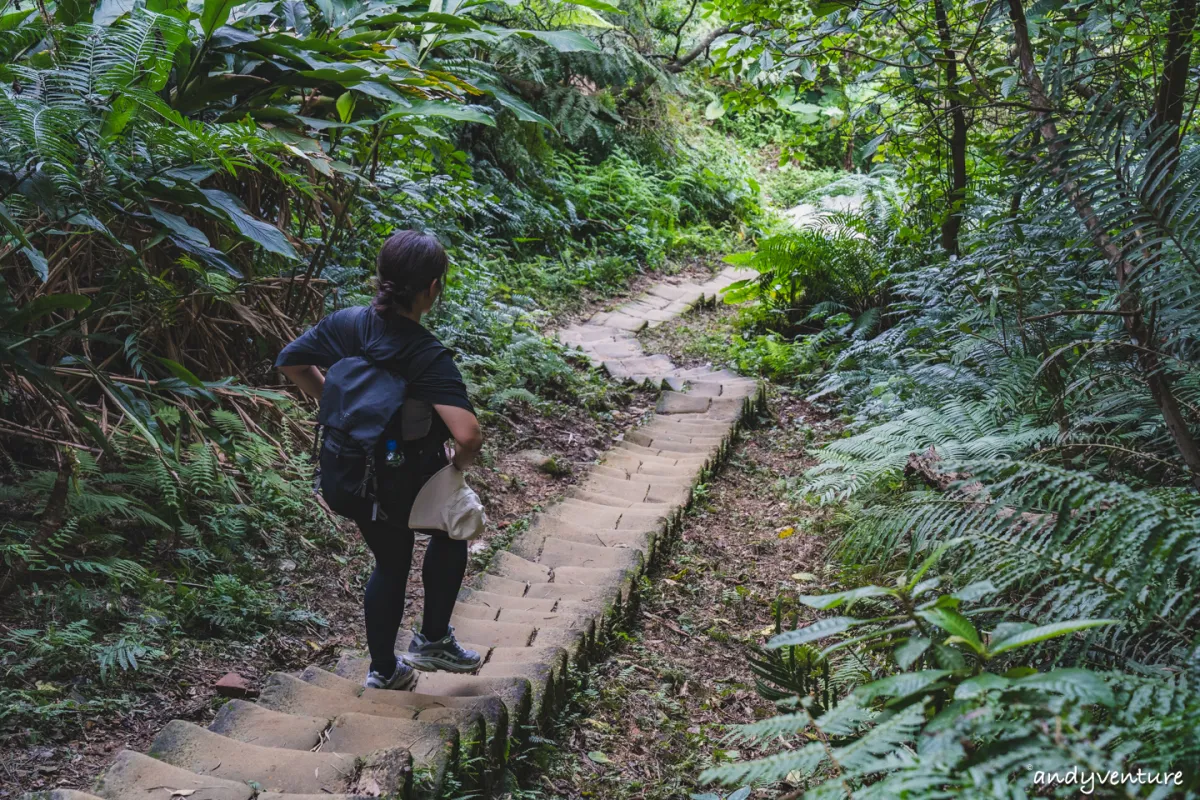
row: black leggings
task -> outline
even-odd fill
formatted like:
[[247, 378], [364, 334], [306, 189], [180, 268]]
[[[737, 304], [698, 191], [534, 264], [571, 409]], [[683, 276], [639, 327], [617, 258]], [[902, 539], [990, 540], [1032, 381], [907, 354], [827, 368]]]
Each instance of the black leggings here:
[[[395, 668], [395, 643], [404, 615], [406, 588], [412, 561], [414, 534], [411, 529], [382, 521], [356, 521], [377, 562], [366, 587], [364, 605], [368, 645], [371, 657], [371, 670], [390, 676]], [[466, 541], [451, 540], [445, 533], [434, 532], [429, 540], [423, 563], [424, 608], [421, 633], [432, 642], [445, 637], [466, 569], [468, 552]]]

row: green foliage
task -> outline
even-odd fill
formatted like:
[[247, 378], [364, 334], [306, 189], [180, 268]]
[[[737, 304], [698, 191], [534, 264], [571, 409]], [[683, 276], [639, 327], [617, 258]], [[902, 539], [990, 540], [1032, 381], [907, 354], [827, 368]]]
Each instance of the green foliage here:
[[[732, 284], [723, 295], [726, 303], [757, 302], [743, 319], [743, 327], [769, 329], [769, 333], [736, 338], [731, 353], [740, 366], [778, 377], [792, 377], [819, 364], [831, 348], [831, 341], [861, 340], [884, 325], [880, 312], [888, 301], [886, 243], [880, 241], [890, 235], [875, 217], [866, 213], [837, 212], [826, 214], [824, 226], [780, 233], [760, 241], [755, 251], [727, 256], [726, 262], [753, 268], [760, 276]], [[784, 337], [793, 338], [803, 344], [791, 345]]]
[[797, 168], [789, 165], [767, 171], [764, 189], [766, 194], [777, 208], [786, 209], [806, 202], [810, 202], [818, 196], [824, 194], [823, 189], [839, 180], [845, 174], [833, 169], [812, 170]]
[[[1136, 678], [1066, 666], [1042, 672], [1028, 666], [1040, 643], [1058, 639], [1079, 648], [1081, 633], [1110, 625], [1112, 620], [1072, 620], [1044, 626], [999, 621], [995, 608], [967, 609], [971, 603], [994, 594], [997, 588], [985, 580], [950, 594], [938, 594], [939, 581], [926, 575], [947, 547], [943, 546], [916, 568], [897, 577], [895, 586], [867, 586], [835, 594], [798, 598], [806, 606], [843, 613], [774, 636], [767, 648], [792, 654], [772, 661], [774, 676], [784, 664], [822, 665], [824, 680], [786, 681], [788, 692], [763, 691], [789, 713], [733, 729], [730, 742], [764, 744], [781, 736], [810, 741], [776, 756], [712, 767], [701, 778], [729, 783], [803, 783], [808, 797], [895, 797], [922, 787], [935, 787], [964, 796], [992, 797], [999, 786], [1003, 796], [1018, 797], [1037, 772], [1066, 774], [1080, 764], [1099, 773], [1127, 770], [1132, 762], [1170, 773], [1193, 764], [1197, 753], [1195, 731], [1177, 724], [1148, 739], [1140, 735], [1154, 720], [1151, 696], [1161, 696], [1173, 713], [1200, 707], [1200, 694], [1165, 671]], [[857, 662], [870, 670], [850, 693], [830, 704], [828, 659], [853, 659], [855, 651], [876, 654]], [[1142, 697], [1132, 703], [1130, 680]], [[753, 662], [759, 674], [765, 673], [762, 660]]]
[[[731, 126], [841, 109], [855, 132], [854, 162], [891, 164], [891, 210], [867, 210], [882, 278], [878, 322], [852, 326], [857, 315], [835, 308], [797, 336], [778, 309], [804, 305], [786, 278], [750, 289], [761, 300], [734, 349], [742, 362], [797, 381], [842, 412], [847, 434], [815, 450], [818, 466], [793, 488], [795, 499], [833, 506], [844, 593], [808, 604], [839, 611], [775, 640], [789, 647], [827, 645], [817, 656], [860, 664], [868, 674], [846, 685], [833, 708], [803, 680], [811, 661], [771, 662], [771, 676], [792, 686], [780, 716], [740, 731], [760, 744], [779, 734], [796, 746], [766, 759], [709, 772], [729, 783], [785, 781], [809, 797], [984, 797], [1075, 796], [1079, 786], [1035, 784], [1036, 773], [1183, 772], [1181, 785], [1093, 788], [1125, 796], [1197, 796], [1198, 752], [1194, 727], [1179, 714], [1198, 709], [1197, 500], [1200, 425], [1197, 360], [1197, 129], [1194, 117], [1163, 112], [1196, 89], [1193, 50], [1129, 48], [1134, 41], [1192, 41], [1193, 21], [1180, 28], [1180, 5], [1169, 3], [1133, 20], [1107, 4], [1073, 7], [1013, 2], [992, 14], [971, 3], [897, 3], [872, 10], [832, 2], [782, 8], [763, 3], [717, 3], [733, 34], [716, 45], [716, 72], [739, 78], [710, 113]], [[770, 242], [760, 260], [772, 275], [791, 258], [782, 243]], [[919, 582], [880, 578], [928, 566]], [[1077, 628], [1085, 620], [1110, 620], [1112, 624]], [[767, 130], [761, 142], [787, 139]]]

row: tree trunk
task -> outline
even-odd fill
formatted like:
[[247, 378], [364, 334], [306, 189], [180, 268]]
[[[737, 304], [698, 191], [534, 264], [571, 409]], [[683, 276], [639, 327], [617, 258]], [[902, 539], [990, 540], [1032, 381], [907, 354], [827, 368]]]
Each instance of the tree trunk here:
[[957, 255], [968, 181], [966, 161], [968, 128], [961, 94], [958, 87], [957, 54], [952, 45], [952, 37], [944, 0], [934, 0], [935, 15], [939, 38], [943, 53], [943, 68], [952, 127], [950, 140], [951, 160], [951, 188], [947, 198], [948, 206], [947, 214], [942, 224], [941, 241], [943, 249], [951, 255]]
[[1197, 0], [1173, 0], [1170, 10], [1163, 73], [1156, 94], [1154, 116], [1157, 126], [1167, 126], [1166, 138], [1161, 146], [1171, 151], [1176, 151], [1179, 145], [1190, 59], [1192, 52], [1192, 42], [1197, 20]]
[[854, 170], [853, 147], [854, 147], [855, 129], [854, 123], [851, 120], [843, 159], [843, 170], [846, 172], [851, 172]]
[[[1014, 28], [1014, 43], [1018, 56], [1021, 73], [1039, 119], [1039, 131], [1048, 148], [1052, 161], [1051, 172], [1068, 198], [1094, 244], [1107, 259], [1112, 267], [1121, 293], [1119, 305], [1127, 332], [1138, 350], [1139, 359], [1153, 399], [1157, 406], [1183, 460], [1191, 472], [1192, 483], [1200, 490], [1200, 448], [1188, 427], [1161, 359], [1156, 351], [1137, 296], [1129, 282], [1135, 269], [1111, 238], [1096, 212], [1077, 184], [1052, 160], [1064, 150], [1065, 145], [1050, 114], [1050, 102], [1035, 64], [1022, 0], [1009, 0], [1010, 15]], [[1194, 0], [1176, 0], [1177, 4], [1193, 3], [1192, 25], [1195, 21]], [[1175, 54], [1169, 66], [1176, 67], [1180, 56]], [[1185, 52], [1190, 60], [1190, 34]], [[1187, 64], [1185, 60], [1182, 71], [1186, 76]]]

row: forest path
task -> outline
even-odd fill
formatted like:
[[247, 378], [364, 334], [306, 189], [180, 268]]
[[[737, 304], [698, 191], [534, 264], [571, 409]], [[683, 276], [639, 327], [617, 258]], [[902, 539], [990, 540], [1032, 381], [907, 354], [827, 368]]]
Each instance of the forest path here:
[[[462, 591], [452, 622], [462, 643], [486, 655], [476, 674], [422, 673], [411, 692], [362, 689], [367, 659], [360, 653], [346, 653], [331, 672], [315, 664], [298, 673], [273, 673], [265, 682], [257, 702], [230, 700], [207, 729], [178, 718], [165, 726], [145, 754], [123, 750], [96, 783], [92, 795], [66, 790], [50, 792], [51, 800], [171, 800], [176, 797], [204, 800], [365, 800], [382, 796], [435, 797], [446, 791], [478, 788], [488, 793], [500, 785], [510, 750], [521, 747], [533, 732], [547, 732], [565, 702], [572, 672], [599, 658], [612, 630], [635, 609], [642, 577], [676, 535], [694, 486], [717, 464], [744, 415], [758, 405], [763, 395], [758, 381], [708, 367], [681, 369], [664, 356], [645, 356], [635, 337], [637, 330], [673, 319], [745, 275], [729, 268], [707, 283], [667, 282], [653, 286], [647, 294], [558, 333], [615, 376], [667, 386], [648, 422], [628, 433], [564, 498], [548, 507]], [[409, 632], [400, 634], [397, 651], [407, 650]]]
[[[562, 733], [541, 777], [538, 796], [558, 800], [677, 800], [714, 791], [697, 783], [699, 774], [714, 763], [770, 754], [753, 748], [727, 749], [728, 726], [749, 723], [777, 713], [773, 703], [759, 694], [748, 656], [774, 632], [776, 608], [788, 616], [798, 609], [794, 598], [827, 581], [821, 525], [827, 510], [808, 505], [796, 493], [812, 463], [808, 449], [839, 434], [840, 422], [791, 391], [768, 385], [771, 407], [758, 406], [730, 447], [721, 470], [706, 477], [694, 496], [670, 550], [664, 553], [654, 581], [644, 585], [636, 615], [612, 656], [595, 667], [579, 714], [584, 723]], [[732, 332], [737, 308], [721, 304], [670, 321], [638, 337], [646, 350], [676, 364], [698, 365], [721, 354]]]
[[833, 211], [857, 211], [862, 205], [865, 199], [860, 195], [844, 195], [842, 196], [828, 196], [820, 198], [817, 203], [802, 203], [782, 211], [784, 217], [790, 221], [795, 227], [802, 228], [818, 225], [820, 215]]

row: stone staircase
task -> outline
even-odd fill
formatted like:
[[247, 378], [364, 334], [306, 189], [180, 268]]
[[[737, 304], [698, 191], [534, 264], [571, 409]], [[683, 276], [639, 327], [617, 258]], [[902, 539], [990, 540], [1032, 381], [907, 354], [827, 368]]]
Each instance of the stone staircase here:
[[[610, 630], [634, 609], [639, 580], [669, 544], [695, 483], [720, 459], [742, 415], [762, 398], [759, 383], [719, 369], [678, 370], [665, 356], [645, 356], [634, 335], [643, 327], [658, 325], [715, 296], [725, 285], [746, 276], [729, 268], [708, 283], [660, 283], [643, 296], [557, 334], [616, 377], [664, 386], [654, 417], [620, 441], [563, 500], [546, 509], [462, 591], [452, 622], [462, 643], [487, 655], [477, 674], [421, 673], [413, 691], [372, 690], [360, 686], [369, 660], [362, 654], [344, 654], [333, 673], [312, 665], [299, 674], [273, 673], [256, 701], [230, 700], [207, 729], [182, 720], [171, 721], [153, 741], [148, 755], [121, 751], [89, 793], [61, 789], [40, 795], [56, 800], [345, 800], [385, 797], [438, 797], [447, 792], [473, 789], [486, 793], [499, 784], [509, 754], [534, 732], [546, 729], [568, 698], [572, 672], [600, 656]], [[397, 643], [399, 653], [407, 650], [407, 631]]]

